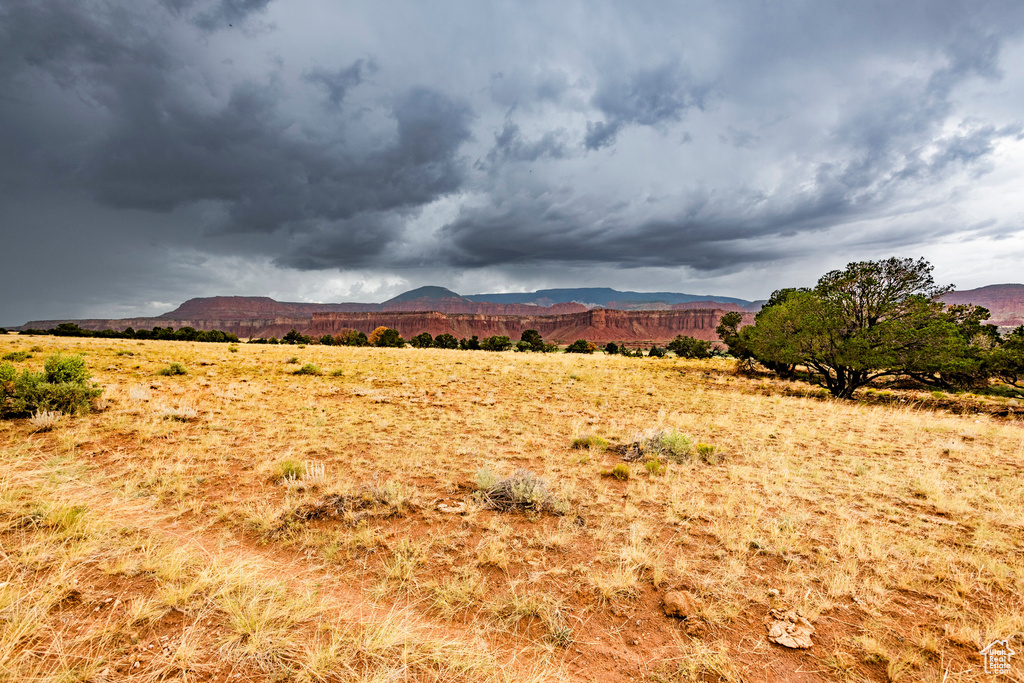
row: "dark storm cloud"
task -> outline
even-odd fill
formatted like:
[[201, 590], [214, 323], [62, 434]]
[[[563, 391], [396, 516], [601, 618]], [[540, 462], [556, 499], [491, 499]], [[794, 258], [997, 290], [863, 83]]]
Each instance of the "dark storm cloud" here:
[[102, 145], [91, 163], [89, 184], [100, 200], [113, 206], [167, 211], [202, 199], [225, 202], [230, 220], [222, 228], [233, 233], [272, 232], [283, 227], [302, 229], [304, 221], [349, 219], [361, 212], [394, 209], [425, 203], [460, 186], [463, 171], [456, 151], [469, 135], [470, 110], [439, 93], [418, 88], [397, 96], [392, 108], [398, 138], [382, 149], [357, 157], [317, 141], [291, 135], [277, 109], [282, 93], [274, 86], [249, 85], [236, 87], [223, 109], [205, 113], [164, 99], [167, 93], [151, 92], [140, 98], [143, 88], [133, 88], [127, 95], [133, 99], [118, 109], [128, 115]]
[[340, 107], [350, 89], [362, 83], [367, 74], [371, 74], [377, 70], [376, 64], [371, 60], [359, 59], [348, 66], [334, 71], [323, 69], [315, 69], [305, 74], [304, 79], [308, 82], [321, 86], [325, 91], [328, 103], [335, 108]]
[[510, 120], [506, 120], [501, 130], [494, 134], [494, 145], [487, 155], [487, 162], [492, 168], [509, 161], [525, 161], [532, 162], [542, 158], [561, 159], [568, 157], [571, 152], [567, 132], [563, 129], [545, 132], [540, 138], [531, 141], [524, 138], [520, 126]]
[[[457, 150], [470, 136], [471, 109], [432, 89], [416, 87], [394, 94], [387, 109], [395, 124], [395, 138], [368, 152], [355, 153], [341, 140], [326, 140], [291, 130], [292, 120], [281, 109], [283, 87], [276, 78], [235, 84], [223, 106], [199, 101], [178, 83], [177, 65], [164, 43], [145, 34], [142, 17], [123, 17], [124, 30], [113, 32], [108, 17], [90, 16], [76, 3], [57, 3], [46, 8], [21, 5], [6, 14], [3, 54], [44, 70], [64, 87], [72, 87], [94, 99], [107, 113], [109, 123], [73, 173], [75, 181], [110, 207], [166, 212], [201, 201], [218, 202], [227, 218], [219, 229], [231, 233], [271, 233], [287, 227], [291, 231], [337, 230], [339, 240], [360, 245], [338, 263], [384, 248], [390, 236], [385, 231], [367, 239], [365, 227], [351, 228], [351, 219], [363, 212], [377, 212], [424, 204], [459, 187], [465, 170]], [[313, 70], [305, 80], [326, 88], [329, 101], [340, 108], [346, 92], [360, 83], [373, 64], [360, 60], [339, 71]], [[233, 13], [258, 9], [256, 4], [220, 3], [217, 12], [232, 19]], [[307, 259], [292, 255], [292, 263], [320, 263], [325, 257]]]
[[604, 121], [588, 122], [584, 143], [588, 150], [597, 150], [613, 144], [618, 133], [628, 125], [650, 126], [679, 121], [691, 107], [703, 108], [711, 88], [710, 84], [699, 81], [676, 61], [653, 68], [639, 70], [622, 77], [614, 77], [603, 80], [593, 97], [592, 104], [607, 117]]

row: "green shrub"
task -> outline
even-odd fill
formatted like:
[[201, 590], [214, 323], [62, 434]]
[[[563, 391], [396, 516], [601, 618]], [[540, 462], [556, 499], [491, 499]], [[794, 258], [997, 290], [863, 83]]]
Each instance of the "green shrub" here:
[[723, 461], [723, 457], [717, 451], [717, 447], [711, 444], [703, 443], [698, 443], [695, 448], [697, 457], [702, 461], [708, 464], [717, 464]]
[[24, 351], [16, 351], [5, 354], [2, 359], [6, 361], [20, 362], [28, 359], [32, 357], [30, 354]]
[[0, 363], [0, 412], [21, 415], [50, 411], [57, 411], [69, 414], [88, 411], [91, 400], [102, 393], [102, 389], [88, 383], [89, 375], [82, 356], [62, 356], [58, 354], [47, 358], [44, 364], [44, 373], [27, 370], [17, 373], [13, 365], [7, 362]]
[[568, 346], [565, 350], [566, 353], [577, 353], [592, 354], [596, 349], [595, 345], [583, 339], [578, 339]]
[[682, 462], [688, 458], [691, 452], [692, 446], [692, 440], [689, 436], [674, 429], [669, 429], [661, 432], [657, 440], [658, 449], [658, 453], [662, 455], [668, 459], [678, 463]]
[[607, 474], [621, 481], [629, 480], [631, 474], [629, 466], [624, 463], [617, 463], [611, 470], [607, 472]]
[[299, 360], [299, 358], [294, 356], [289, 358], [286, 362], [286, 364], [298, 364]]
[[486, 338], [480, 342], [480, 348], [487, 351], [500, 352], [506, 351], [512, 348], [512, 341], [507, 335], [495, 335]]
[[624, 447], [624, 460], [629, 461], [644, 461], [652, 459], [660, 459], [678, 463], [682, 463], [690, 459], [693, 451], [693, 443], [691, 437], [674, 429], [648, 431], [634, 437], [631, 443]]
[[157, 371], [157, 374], [163, 376], [167, 376], [186, 375], [188, 372], [186, 367], [180, 363], [171, 363], [170, 365]]
[[307, 363], [300, 368], [294, 371], [293, 374], [298, 375], [321, 375], [322, 373], [321, 369], [316, 365], [311, 363]]
[[459, 341], [452, 335], [447, 333], [443, 333], [434, 338], [433, 344], [436, 348], [453, 349], [459, 349]]
[[342, 377], [344, 374], [344, 370], [340, 368], [331, 371], [330, 376], [335, 377]]
[[655, 459], [645, 462], [645, 468], [651, 476], [661, 476], [665, 470], [664, 464], [660, 460]]
[[687, 336], [679, 335], [667, 346], [668, 350], [675, 352], [679, 357], [686, 358], [709, 358], [712, 354], [712, 342]]
[[430, 348], [434, 346], [434, 338], [427, 332], [423, 332], [409, 339], [409, 345], [415, 348]]
[[47, 382], [54, 383], [70, 383], [85, 382], [90, 378], [83, 356], [65, 356], [58, 353], [47, 358], [44, 363], [44, 368]]

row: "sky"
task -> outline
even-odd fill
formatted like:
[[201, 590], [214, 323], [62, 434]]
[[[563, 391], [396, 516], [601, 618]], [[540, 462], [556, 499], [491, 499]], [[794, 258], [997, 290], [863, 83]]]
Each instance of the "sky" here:
[[895, 256], [928, 258], [937, 281], [961, 289], [1024, 279], [1024, 2], [923, 2], [737, 1], [552, 2], [261, 0], [3, 0], [0, 11], [0, 324], [20, 324], [30, 319], [156, 315], [193, 296], [258, 295], [289, 301], [381, 301], [419, 285], [441, 285], [463, 294], [590, 286], [763, 298], [779, 287], [812, 285], [822, 273], [850, 262]]

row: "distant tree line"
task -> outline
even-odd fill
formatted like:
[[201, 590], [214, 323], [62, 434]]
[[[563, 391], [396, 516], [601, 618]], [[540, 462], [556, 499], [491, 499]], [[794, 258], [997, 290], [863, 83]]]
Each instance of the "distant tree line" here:
[[[726, 313], [716, 331], [731, 353], [749, 367], [758, 365], [785, 378], [802, 377], [825, 387], [835, 397], [850, 398], [855, 390], [883, 377], [900, 378], [944, 390], [1001, 391], [1011, 394], [1024, 394], [1024, 325], [1002, 336], [996, 326], [985, 323], [990, 311], [975, 305], [944, 305], [939, 298], [953, 288], [936, 286], [931, 274], [933, 268], [926, 260], [892, 258], [880, 261], [855, 262], [822, 276], [814, 288], [789, 288], [776, 291], [755, 318], [754, 325], [742, 327], [740, 313]], [[991, 387], [992, 379], [1004, 385]]]
[[[328, 334], [318, 337], [303, 335], [294, 329], [281, 338], [256, 338], [249, 340], [250, 344], [317, 344], [329, 346], [378, 347], [402, 347], [407, 344], [415, 348], [438, 348], [456, 350], [480, 350], [500, 352], [514, 348], [517, 352], [551, 353], [560, 350], [557, 344], [546, 342], [537, 330], [530, 329], [523, 332], [519, 341], [513, 343], [508, 335], [495, 335], [480, 339], [477, 335], [460, 339], [446, 332], [434, 337], [429, 332], [423, 332], [405, 341], [397, 330], [382, 326], [375, 329], [369, 336], [362, 332], [353, 330], [336, 336]], [[722, 353], [713, 348], [712, 342], [679, 335], [665, 349], [652, 344], [645, 356], [658, 358], [667, 356], [667, 351], [673, 351], [678, 357], [693, 358], [708, 358]], [[632, 350], [625, 346], [610, 342], [601, 349], [607, 354], [637, 357], [645, 357], [644, 349], [638, 347]], [[595, 344], [584, 339], [578, 339], [565, 348], [564, 353], [592, 354], [599, 349]]]
[[215, 330], [202, 331], [186, 326], [176, 330], [172, 327], [155, 327], [151, 330], [127, 328], [121, 332], [109, 329], [98, 331], [84, 329], [73, 323], [61, 323], [55, 327], [46, 330], [34, 329], [24, 329], [18, 334], [27, 335], [45, 335], [71, 337], [89, 337], [119, 339], [162, 340], [212, 342], [238, 342], [240, 338], [236, 334]]

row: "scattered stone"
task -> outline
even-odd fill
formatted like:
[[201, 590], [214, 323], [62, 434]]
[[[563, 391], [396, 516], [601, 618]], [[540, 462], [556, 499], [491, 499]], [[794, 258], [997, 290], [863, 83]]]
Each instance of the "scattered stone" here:
[[811, 637], [814, 632], [814, 626], [798, 612], [794, 610], [785, 611], [777, 609], [771, 609], [765, 620], [765, 624], [769, 640], [775, 643], [789, 648], [800, 649], [809, 649], [812, 645]]
[[780, 591], [777, 589], [773, 588], [768, 590], [767, 594], [769, 598], [776, 598], [780, 596]]
[[693, 595], [685, 591], [669, 591], [664, 595], [663, 609], [667, 616], [685, 619], [696, 614], [697, 603]]

